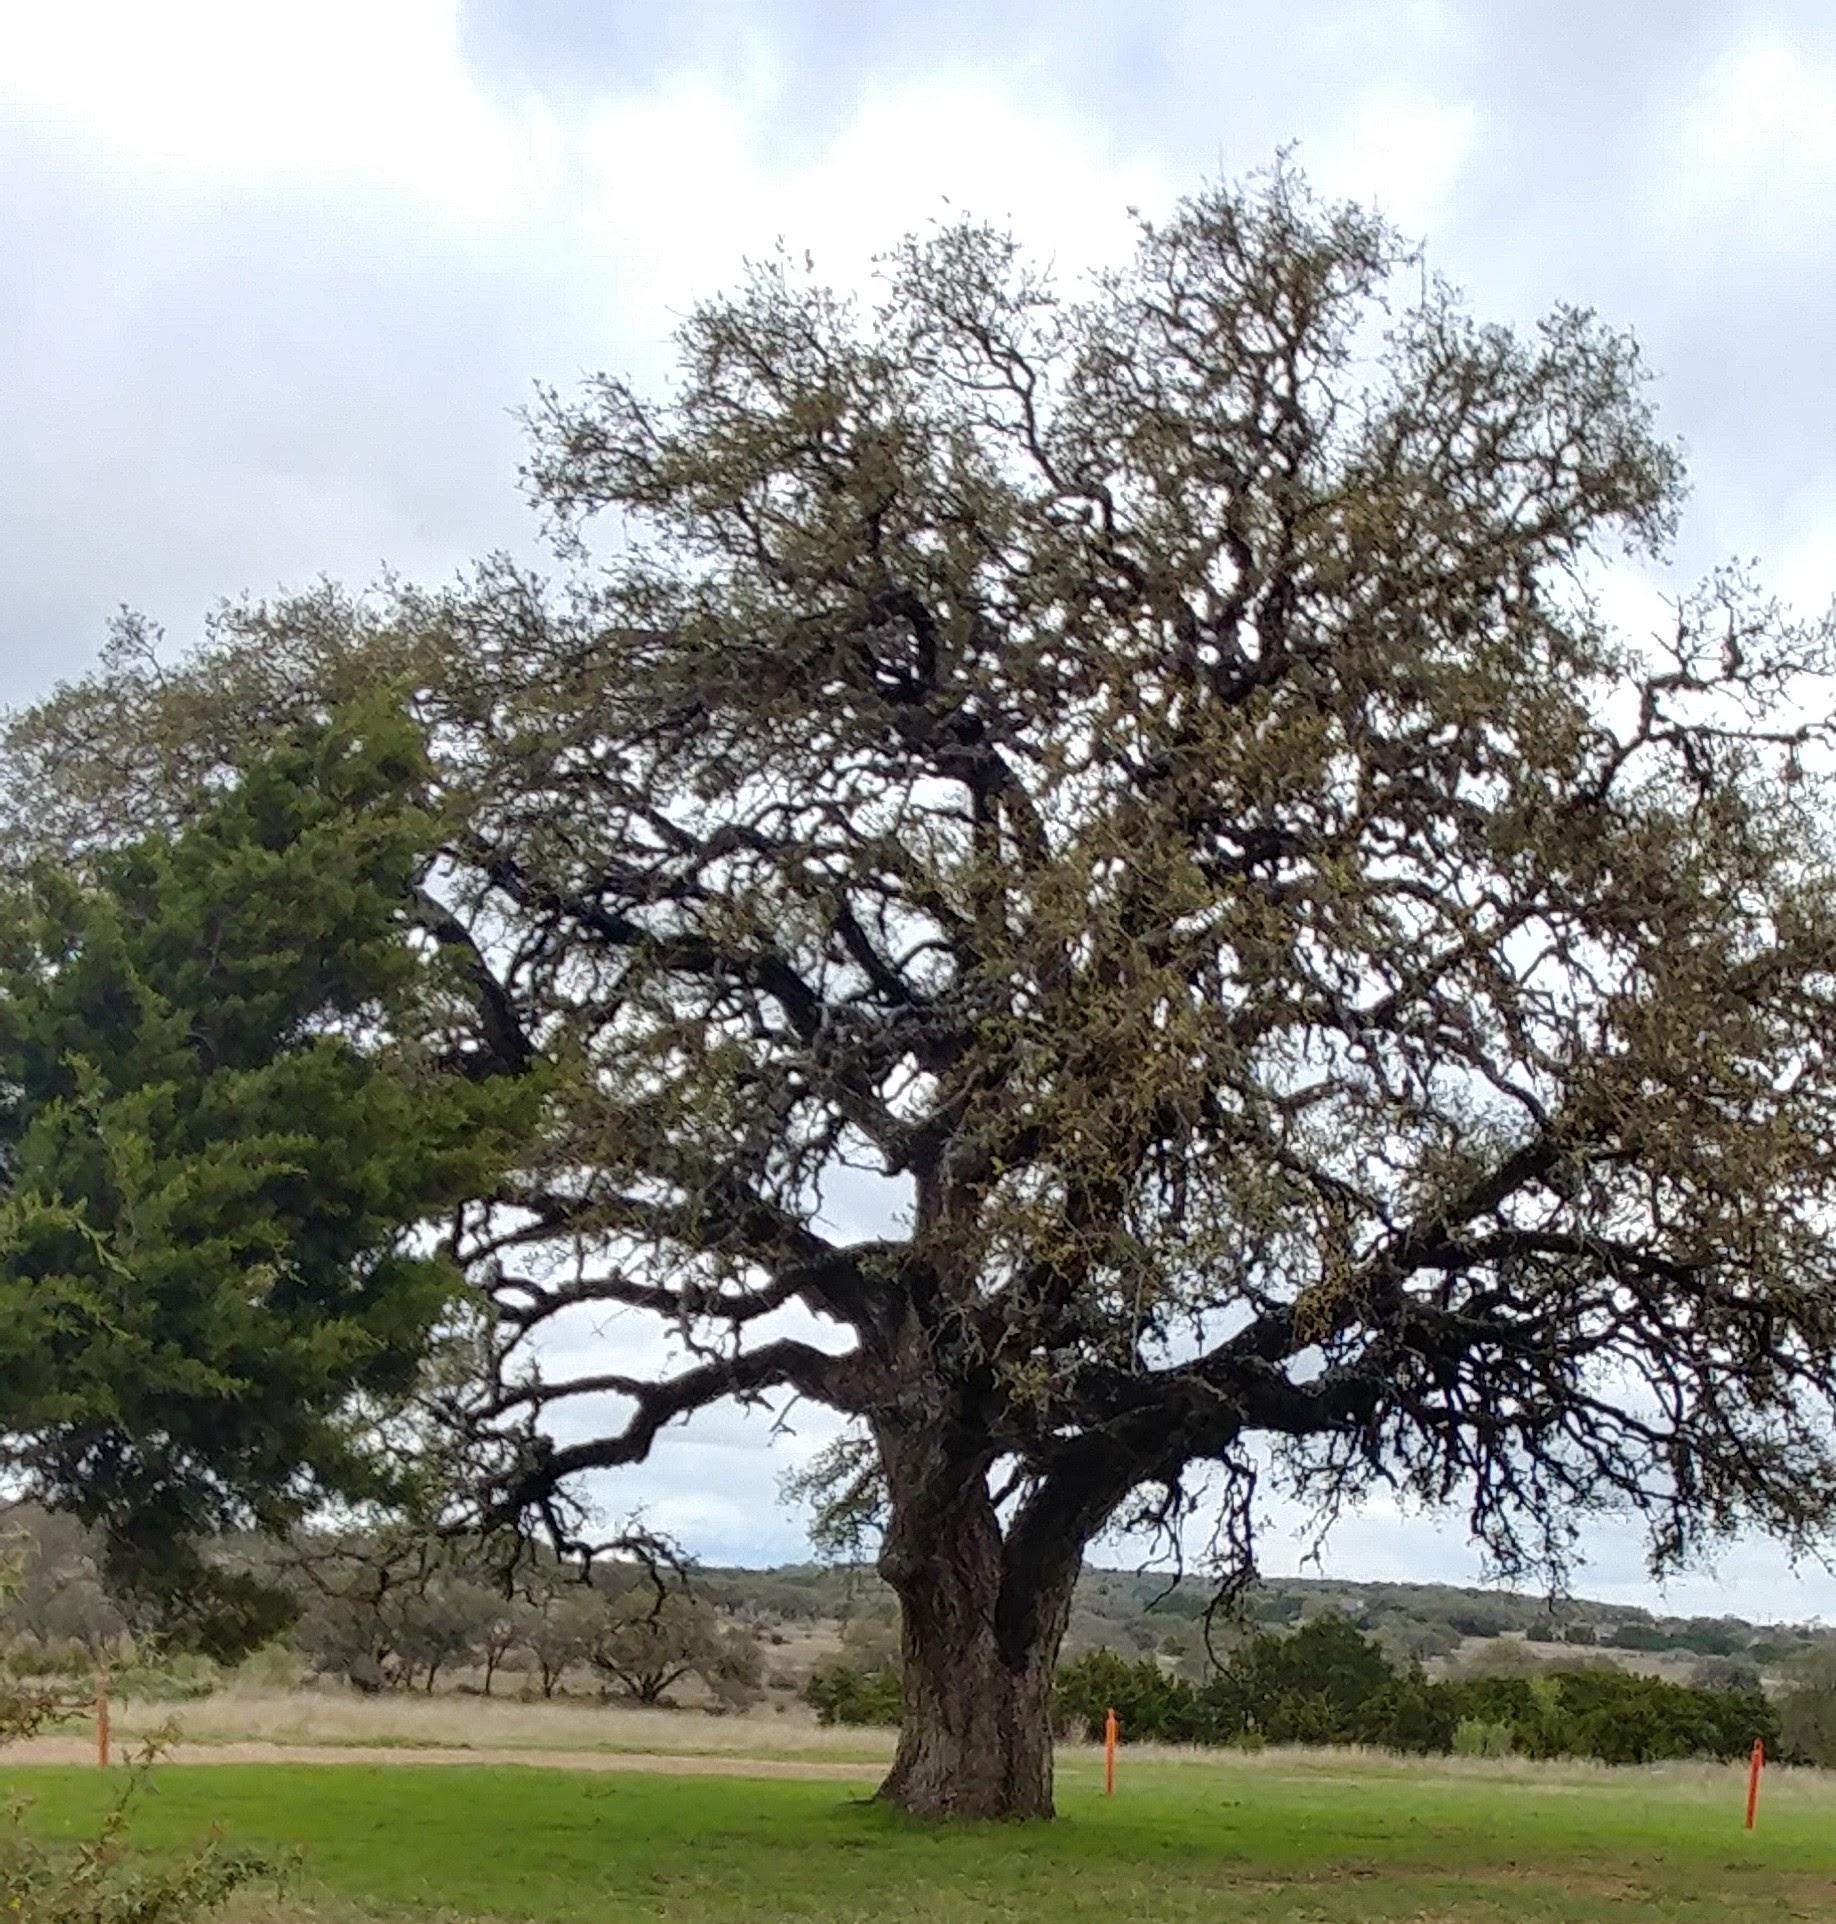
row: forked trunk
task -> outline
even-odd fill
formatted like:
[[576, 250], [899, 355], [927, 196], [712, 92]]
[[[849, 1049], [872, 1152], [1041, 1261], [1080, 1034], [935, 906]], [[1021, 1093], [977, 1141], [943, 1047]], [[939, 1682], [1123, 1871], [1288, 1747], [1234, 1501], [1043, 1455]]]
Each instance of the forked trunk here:
[[906, 1604], [902, 1727], [894, 1764], [878, 1794], [913, 1814], [931, 1818], [1045, 1818], [1053, 1815], [1052, 1681], [1058, 1638], [1010, 1658], [993, 1633], [975, 1620], [976, 1593], [965, 1589], [936, 1613]]
[[1053, 1816], [1052, 1684], [1078, 1562], [1078, 1551], [1014, 1569], [979, 1468], [914, 1493], [894, 1475], [892, 1513], [880, 1567], [902, 1604], [903, 1714], [896, 1760], [878, 1795], [917, 1816], [930, 1818], [1032, 1819]]

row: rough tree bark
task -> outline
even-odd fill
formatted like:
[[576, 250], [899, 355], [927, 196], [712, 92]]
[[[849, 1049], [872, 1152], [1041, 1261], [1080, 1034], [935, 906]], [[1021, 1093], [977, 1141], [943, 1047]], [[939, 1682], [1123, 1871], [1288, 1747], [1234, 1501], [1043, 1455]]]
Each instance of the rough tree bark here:
[[878, 1795], [921, 1817], [1035, 1818], [1053, 1815], [1052, 1679], [1069, 1605], [1068, 1587], [1047, 1623], [1030, 1642], [1016, 1643], [1000, 1634], [1001, 1563], [987, 1557], [985, 1544], [957, 1542], [940, 1546], [935, 1557], [902, 1580], [904, 1690], [901, 1732], [895, 1762]]
[[[896, 1760], [878, 1795], [921, 1817], [1034, 1818], [1053, 1814], [1052, 1686], [1056, 1660], [1069, 1612], [1071, 1580], [1060, 1580], [1039, 1595], [1037, 1585], [1010, 1569], [992, 1506], [985, 1497], [963, 1502], [946, 1533], [934, 1538], [928, 1553], [914, 1542], [910, 1554], [888, 1549], [879, 1566], [901, 1599], [904, 1711]], [[1037, 1599], [1031, 1611], [1015, 1609], [1015, 1593], [1032, 1591]]]
[[1121, 1476], [1071, 1472], [1036, 1489], [1014, 1512], [1006, 1527], [989, 1488], [990, 1457], [979, 1436], [951, 1425], [906, 1430], [884, 1423], [878, 1433], [888, 1492], [887, 1522], [878, 1568], [901, 1604], [903, 1687], [901, 1734], [894, 1762], [878, 1796], [924, 1818], [1046, 1819], [1054, 1814], [1052, 1695], [1056, 1666], [1086, 1541], [1114, 1503]]

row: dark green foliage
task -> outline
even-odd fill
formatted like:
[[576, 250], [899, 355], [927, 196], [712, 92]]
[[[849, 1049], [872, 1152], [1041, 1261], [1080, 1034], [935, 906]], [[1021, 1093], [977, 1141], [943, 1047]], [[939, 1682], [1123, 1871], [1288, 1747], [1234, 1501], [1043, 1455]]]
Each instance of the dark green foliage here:
[[1455, 1720], [1417, 1671], [1397, 1672], [1376, 1640], [1363, 1635], [1340, 1616], [1318, 1617], [1290, 1635], [1260, 1633], [1244, 1642], [1212, 1677], [1198, 1687], [1169, 1674], [1151, 1659], [1130, 1664], [1106, 1651], [1093, 1652], [1065, 1667], [1058, 1682], [1060, 1724], [1098, 1737], [1108, 1708], [1114, 1707], [1127, 1737], [1213, 1744], [1256, 1736], [1266, 1741], [1309, 1743], [1366, 1742], [1404, 1748], [1446, 1748]]
[[1387, 1750], [1425, 1754], [1445, 1754], [1453, 1749], [1455, 1731], [1463, 1718], [1457, 1688], [1429, 1681], [1416, 1669], [1384, 1682], [1357, 1706], [1353, 1718], [1358, 1743]]
[[1125, 1740], [1212, 1744], [1257, 1740], [1280, 1743], [1357, 1744], [1414, 1753], [1449, 1753], [1461, 1722], [1501, 1726], [1520, 1753], [1541, 1757], [1588, 1756], [1609, 1763], [1644, 1763], [1669, 1758], [1742, 1756], [1757, 1737], [1777, 1748], [1778, 1720], [1763, 1693], [1752, 1689], [1700, 1689], [1607, 1670], [1559, 1671], [1534, 1680], [1490, 1678], [1440, 1684], [1391, 1664], [1379, 1644], [1339, 1617], [1319, 1617], [1290, 1636], [1259, 1634], [1243, 1644], [1205, 1685], [1195, 1687], [1148, 1660], [1130, 1663], [1105, 1650], [1091, 1653], [1062, 1668], [1058, 1689], [1060, 1727], [1094, 1739], [1101, 1736], [1106, 1710], [1115, 1708]]
[[804, 1687], [804, 1700], [816, 1710], [820, 1724], [897, 1726], [902, 1714], [902, 1688], [899, 1676], [891, 1670], [863, 1670], [837, 1663], [816, 1671]]
[[12, 1465], [45, 1500], [108, 1522], [114, 1555], [209, 1644], [244, 1645], [276, 1627], [260, 1587], [224, 1579], [202, 1615], [180, 1544], [232, 1524], [283, 1522], [316, 1494], [376, 1494], [387, 1481], [346, 1415], [406, 1391], [460, 1283], [454, 1267], [413, 1243], [411, 1231], [488, 1182], [529, 1117], [529, 1090], [446, 1072], [430, 1044], [395, 1038], [436, 1031], [442, 982], [436, 964], [408, 939], [406, 912], [438, 827], [419, 804], [425, 765], [415, 730], [383, 710], [285, 740], [205, 802], [185, 826], [100, 855], [86, 873], [44, 867], [13, 877], [0, 948], [0, 1429]]
[[1632, 1621], [1619, 1625], [1606, 1640], [1612, 1647], [1649, 1653], [1663, 1652], [1674, 1647], [1671, 1635], [1652, 1623]]
[[1251, 1715], [1268, 1724], [1262, 1734], [1275, 1740], [1308, 1740], [1302, 1727], [1316, 1722], [1336, 1731], [1355, 1721], [1362, 1706], [1391, 1682], [1395, 1674], [1376, 1641], [1361, 1634], [1343, 1616], [1319, 1616], [1288, 1637], [1256, 1636], [1233, 1655], [1222, 1673], [1232, 1682]]
[[1730, 1657], [1746, 1646], [1745, 1626], [1737, 1621], [1723, 1619], [1686, 1623], [1676, 1635], [1676, 1645], [1712, 1657]]
[[1705, 1690], [1623, 1673], [1589, 1671], [1558, 1673], [1546, 1681], [1557, 1702], [1546, 1714], [1548, 1754], [1574, 1753], [1613, 1763], [1643, 1763], [1685, 1756], [1741, 1757], [1758, 1738], [1777, 1749], [1778, 1717], [1762, 1693], [1751, 1690]]

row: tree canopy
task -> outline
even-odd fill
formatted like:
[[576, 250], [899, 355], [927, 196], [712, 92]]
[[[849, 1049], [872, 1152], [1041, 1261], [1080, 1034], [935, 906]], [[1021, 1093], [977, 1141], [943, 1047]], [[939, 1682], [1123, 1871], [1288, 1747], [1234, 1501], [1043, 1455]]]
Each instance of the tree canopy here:
[[413, 1243], [411, 1232], [488, 1184], [530, 1110], [520, 1093], [442, 1070], [423, 1033], [441, 992], [409, 937], [405, 903], [437, 837], [420, 795], [428, 771], [413, 725], [378, 710], [251, 749], [178, 833], [154, 832], [101, 851], [85, 872], [44, 862], [16, 873], [0, 907], [0, 1430], [8, 1471], [42, 1498], [108, 1524], [117, 1563], [158, 1589], [200, 1570], [183, 1545], [229, 1526], [282, 1521], [329, 1494], [371, 1494], [387, 1483], [354, 1414], [410, 1386], [462, 1280], [448, 1256]]
[[[1477, 322], [1378, 218], [1276, 175], [1198, 194], [1088, 290], [1062, 289], [1002, 233], [963, 223], [903, 246], [865, 308], [772, 261], [683, 322], [676, 386], [660, 399], [609, 377], [535, 408], [529, 485], [561, 538], [559, 587], [499, 559], [447, 593], [325, 594], [234, 614], [179, 674], [117, 656], [12, 731], [14, 815], [69, 847], [176, 810], [250, 741], [386, 685], [426, 728], [445, 828], [413, 911], [472, 998], [448, 1028], [477, 1074], [549, 1064], [555, 1101], [517, 1175], [473, 1195], [451, 1244], [497, 1303], [496, 1376], [472, 1414], [499, 1441], [498, 1500], [550, 1514], [582, 1475], [642, 1460], [673, 1421], [725, 1398], [804, 1397], [853, 1420], [835, 1465], [903, 1603], [906, 1721], [888, 1793], [920, 1812], [1050, 1810], [1049, 1678], [1085, 1543], [1120, 1516], [1177, 1521], [1201, 1465], [1221, 1492], [1220, 1557], [1247, 1563], [1258, 1478], [1273, 1474], [1328, 1515], [1381, 1485], [1463, 1514], [1500, 1565], [1560, 1564], [1580, 1513], [1607, 1504], [1642, 1513], [1662, 1563], [1745, 1521], [1806, 1541], [1836, 1509], [1831, 1020], [1836, 919], [1826, 835], [1829, 627], [1796, 623], [1735, 572], [1679, 600], [1663, 634], [1617, 633], [1595, 589], [1603, 562], [1660, 554], [1682, 494], [1678, 456], [1655, 432], [1635, 343], [1576, 309], [1522, 332]], [[677, 1363], [545, 1373], [545, 1341], [615, 1309], [661, 1319]], [[850, 1181], [891, 1200], [867, 1234], [835, 1227]], [[595, 515], [620, 537], [595, 561]]]

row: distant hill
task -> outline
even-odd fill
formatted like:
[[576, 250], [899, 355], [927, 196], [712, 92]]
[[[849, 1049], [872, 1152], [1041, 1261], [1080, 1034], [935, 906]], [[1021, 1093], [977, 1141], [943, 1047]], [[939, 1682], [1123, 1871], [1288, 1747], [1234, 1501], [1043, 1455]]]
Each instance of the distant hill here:
[[[1578, 1597], [1557, 1599], [1488, 1588], [1274, 1577], [1257, 1584], [1242, 1601], [1239, 1620], [1262, 1626], [1290, 1626], [1327, 1611], [1340, 1613], [1402, 1655], [1437, 1667], [1477, 1643], [1502, 1638], [1609, 1652], [1639, 1668], [1660, 1657], [1683, 1661], [1735, 1660], [1767, 1672], [1829, 1634], [1817, 1626], [1759, 1625], [1736, 1617], [1682, 1617]], [[1213, 1593], [1201, 1580], [1088, 1567], [1078, 1582], [1066, 1655], [1101, 1646], [1129, 1654], [1158, 1654], [1184, 1666], [1202, 1660], [1204, 1620]], [[695, 1581], [723, 1610], [766, 1626], [822, 1622], [867, 1625], [895, 1618], [892, 1595], [868, 1567], [801, 1564], [765, 1570], [702, 1568]], [[1215, 1619], [1214, 1641], [1233, 1634], [1229, 1621]]]
[[[1684, 1682], [1779, 1681], [1793, 1658], [1810, 1646], [1836, 1641], [1836, 1633], [1817, 1626], [1754, 1623], [1740, 1618], [1661, 1615], [1639, 1607], [1474, 1587], [1271, 1577], [1250, 1589], [1233, 1615], [1207, 1614], [1214, 1594], [1202, 1579], [1090, 1567], [1079, 1578], [1065, 1650], [1067, 1658], [1101, 1647], [1131, 1658], [1148, 1656], [1196, 1680], [1245, 1628], [1290, 1627], [1335, 1611], [1383, 1643], [1396, 1660], [1420, 1662], [1431, 1674], [1484, 1669], [1507, 1673], [1604, 1661]], [[693, 1586], [731, 1620], [759, 1632], [773, 1692], [794, 1697], [813, 1670], [839, 1660], [867, 1670], [888, 1666], [898, 1652], [897, 1614], [893, 1597], [870, 1567], [805, 1563], [768, 1569], [700, 1567]], [[0, 1613], [0, 1638], [26, 1638], [39, 1650], [95, 1655], [121, 1638], [131, 1620], [129, 1606], [110, 1593], [93, 1533], [69, 1517], [49, 1515], [31, 1505], [0, 1506], [0, 1531], [32, 1546]], [[271, 1554], [273, 1547], [250, 1539], [245, 1554]]]

